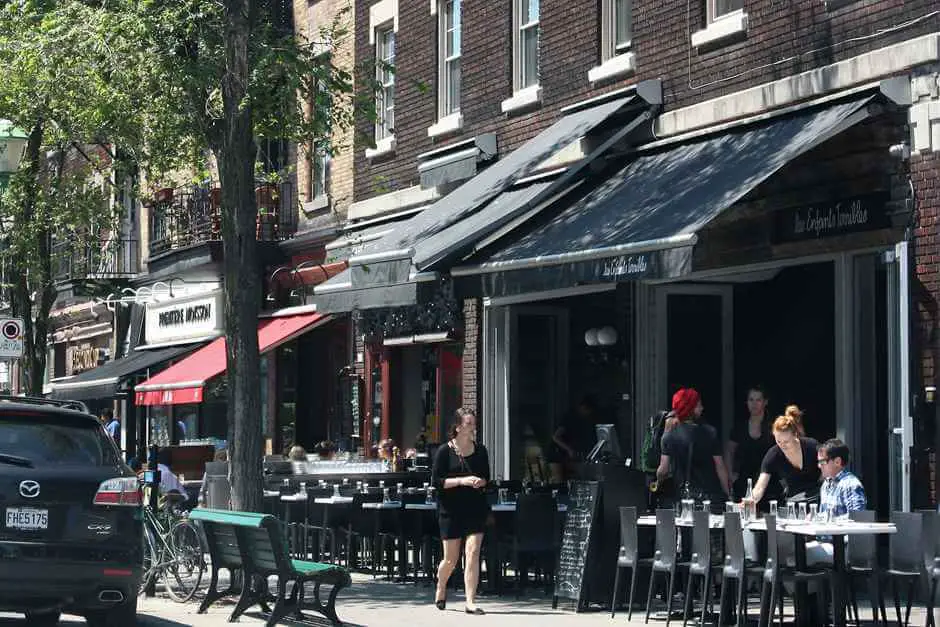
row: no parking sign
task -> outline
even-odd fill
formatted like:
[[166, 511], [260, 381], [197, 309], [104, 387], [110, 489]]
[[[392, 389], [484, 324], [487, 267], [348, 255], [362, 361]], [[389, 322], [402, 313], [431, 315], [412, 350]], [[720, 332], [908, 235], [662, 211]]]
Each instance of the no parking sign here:
[[23, 320], [19, 318], [0, 318], [0, 358], [17, 358], [22, 356], [24, 347], [23, 332]]

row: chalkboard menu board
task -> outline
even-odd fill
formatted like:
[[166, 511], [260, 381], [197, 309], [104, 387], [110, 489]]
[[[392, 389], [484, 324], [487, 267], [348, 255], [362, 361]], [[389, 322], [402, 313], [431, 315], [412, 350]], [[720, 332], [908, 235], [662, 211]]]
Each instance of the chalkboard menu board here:
[[564, 598], [576, 601], [579, 610], [585, 601], [585, 577], [591, 546], [591, 536], [596, 524], [599, 498], [599, 484], [595, 481], [571, 481], [569, 489], [569, 501], [555, 577], [555, 590], [553, 600], [553, 607], [557, 607], [558, 598]]

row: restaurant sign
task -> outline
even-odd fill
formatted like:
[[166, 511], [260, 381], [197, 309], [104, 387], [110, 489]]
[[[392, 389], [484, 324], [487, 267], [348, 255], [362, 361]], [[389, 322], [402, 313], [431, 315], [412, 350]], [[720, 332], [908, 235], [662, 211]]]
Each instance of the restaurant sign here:
[[777, 243], [812, 240], [886, 228], [892, 226], [887, 210], [888, 194], [879, 193], [808, 206], [802, 206], [776, 212], [775, 217], [774, 240]]
[[178, 340], [197, 339], [214, 335], [222, 330], [221, 301], [221, 291], [196, 296], [147, 304], [145, 324], [147, 344], [155, 344]]

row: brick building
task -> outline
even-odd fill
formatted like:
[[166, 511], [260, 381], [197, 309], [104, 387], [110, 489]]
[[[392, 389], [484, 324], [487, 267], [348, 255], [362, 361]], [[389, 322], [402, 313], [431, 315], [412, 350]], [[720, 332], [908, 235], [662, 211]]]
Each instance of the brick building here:
[[[354, 141], [354, 190], [346, 227], [366, 232], [345, 274], [316, 289], [318, 307], [361, 316], [366, 427], [380, 425], [381, 435], [409, 439], [419, 401], [394, 398], [396, 388], [413, 384], [441, 390], [439, 355], [418, 338], [429, 337], [461, 354], [461, 401], [477, 408], [497, 473], [521, 475], [521, 444], [530, 432], [548, 448], [557, 426], [577, 427], [564, 417], [580, 397], [593, 397], [604, 420], [618, 426], [622, 456], [636, 458], [644, 417], [665, 405], [674, 386], [694, 385], [704, 392], [707, 418], [728, 438], [750, 385], [767, 386], [774, 415], [792, 401], [804, 407], [810, 435], [849, 441], [877, 508], [936, 505], [937, 247], [940, 16], [932, 2], [799, 0], [793, 2], [604, 0], [479, 0], [415, 2], [376, 0], [355, 3], [357, 83], [376, 94], [377, 119], [360, 119]], [[439, 430], [444, 406], [425, 392], [423, 412]], [[423, 357], [406, 356], [422, 345]]]

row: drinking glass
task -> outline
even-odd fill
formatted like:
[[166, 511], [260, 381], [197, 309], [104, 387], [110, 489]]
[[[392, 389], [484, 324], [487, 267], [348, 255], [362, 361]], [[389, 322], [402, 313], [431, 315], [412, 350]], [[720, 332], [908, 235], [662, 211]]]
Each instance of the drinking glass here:
[[796, 520], [796, 507], [794, 502], [788, 500], [787, 505], [787, 518], [790, 520]]
[[397, 495], [398, 494], [400, 498], [404, 491], [404, 484], [400, 482], [396, 484]]
[[341, 496], [340, 491], [340, 485], [338, 484], [334, 484], [333, 489], [333, 496], [335, 497], [339, 497]]
[[498, 488], [498, 504], [504, 504], [508, 502], [508, 488]]
[[385, 481], [384, 480], [380, 480], [379, 483], [379, 487], [383, 489], [384, 489], [385, 485]]
[[725, 508], [725, 512], [728, 513], [734, 513], [738, 510], [736, 509], [736, 505], [737, 504], [732, 501], [726, 501]]
[[818, 518], [818, 505], [819, 504], [814, 503], [810, 504], [810, 519], [815, 522]]
[[682, 504], [681, 511], [681, 519], [684, 521], [688, 521], [692, 520], [693, 516], [694, 506], [694, 500], [690, 499], [682, 499], [681, 504]]
[[392, 501], [391, 500], [390, 495], [390, 489], [388, 488], [384, 488], [383, 486], [382, 490], [383, 498], [383, 502], [387, 503]]
[[434, 488], [429, 486], [426, 490], [426, 503], [428, 504], [432, 504], [435, 502], [434, 493]]
[[776, 500], [769, 500], [769, 514], [775, 517], [779, 516], [778, 515], [778, 504]]
[[798, 504], [799, 516], [799, 520], [806, 520], [807, 516], [807, 503], [802, 502]]

